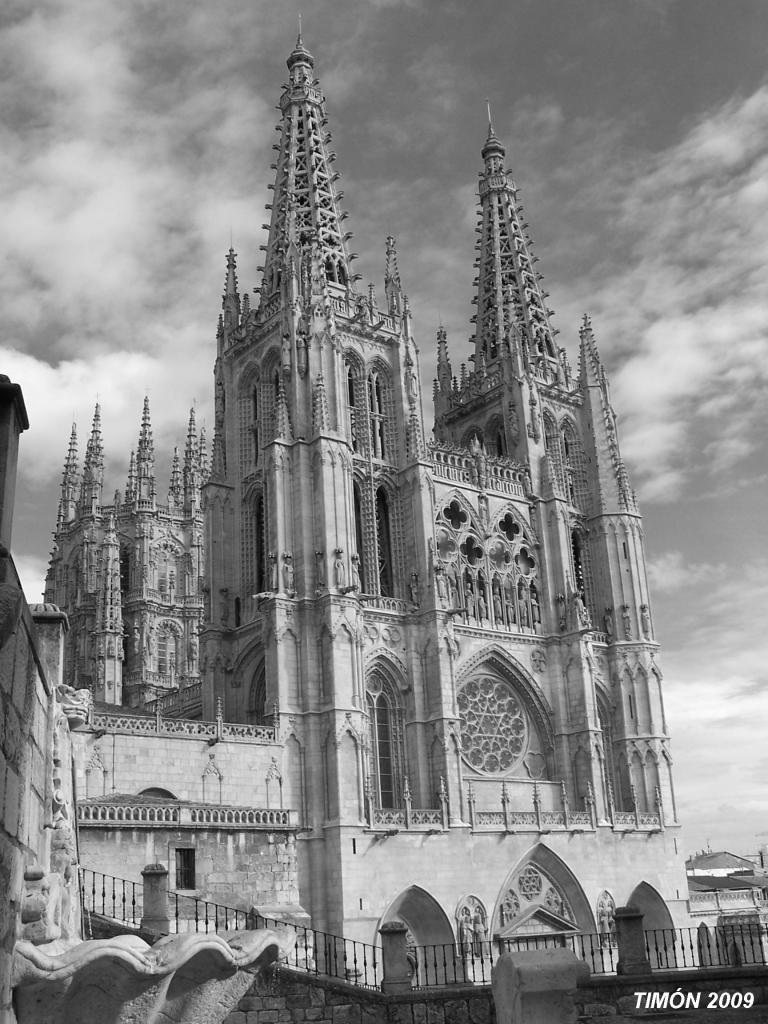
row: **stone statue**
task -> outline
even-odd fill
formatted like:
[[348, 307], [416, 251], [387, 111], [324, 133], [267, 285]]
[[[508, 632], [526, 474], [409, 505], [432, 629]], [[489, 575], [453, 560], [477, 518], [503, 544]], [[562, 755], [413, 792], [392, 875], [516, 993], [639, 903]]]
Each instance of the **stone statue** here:
[[285, 552], [283, 556], [284, 560], [283, 575], [286, 592], [290, 595], [295, 594], [295, 573], [291, 554]]
[[481, 623], [487, 619], [487, 608], [482, 589], [478, 587], [477, 604], [478, 619]]
[[609, 639], [613, 638], [614, 627], [612, 607], [606, 607], [603, 618], [604, 630]]
[[471, 583], [467, 580], [465, 587], [465, 605], [467, 622], [475, 618], [475, 598]]
[[448, 596], [447, 585], [444, 572], [442, 568], [443, 567], [436, 563], [434, 569], [438, 599], [440, 603], [441, 607], [445, 607]]
[[361, 589], [360, 564], [359, 554], [355, 553], [351, 557], [351, 590], [358, 593]]
[[199, 651], [199, 642], [196, 633], [192, 633], [189, 640], [188, 647], [188, 670], [191, 674], [197, 672], [197, 667]]
[[492, 591], [492, 602], [494, 618], [498, 626], [503, 624], [503, 607], [499, 582], [497, 580], [493, 582]]
[[412, 573], [410, 579], [409, 590], [412, 603], [418, 607], [420, 602], [420, 597], [419, 578], [417, 573]]
[[472, 947], [474, 934], [471, 922], [468, 916], [463, 915], [459, 925], [459, 937], [462, 955], [469, 956], [472, 954]]
[[335, 551], [334, 572], [335, 584], [337, 588], [342, 589], [346, 586], [346, 567], [343, 556], [343, 549], [337, 548]]
[[649, 637], [651, 634], [651, 624], [649, 610], [647, 603], [640, 606], [641, 624], [642, 632], [645, 637]]
[[277, 592], [279, 588], [277, 556], [274, 552], [269, 552], [270, 591]]
[[484, 951], [484, 944], [487, 938], [487, 930], [483, 914], [481, 908], [477, 907], [474, 913], [472, 925], [474, 939], [473, 944], [473, 951], [476, 956], [482, 956]]
[[622, 621], [625, 639], [628, 640], [632, 640], [632, 623], [628, 605], [624, 604], [622, 607]]

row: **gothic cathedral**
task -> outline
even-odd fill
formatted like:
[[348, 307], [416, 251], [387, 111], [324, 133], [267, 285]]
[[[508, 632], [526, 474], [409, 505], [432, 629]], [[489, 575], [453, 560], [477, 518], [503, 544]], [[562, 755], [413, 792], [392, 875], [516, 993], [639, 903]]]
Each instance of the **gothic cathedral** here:
[[296, 811], [299, 898], [319, 929], [373, 942], [380, 923], [399, 917], [420, 943], [450, 942], [470, 918], [490, 936], [602, 930], [614, 904], [640, 903], [650, 928], [682, 920], [686, 898], [666, 727], [644, 558], [642, 524], [620, 451], [606, 377], [588, 316], [581, 325], [578, 370], [558, 347], [518, 196], [492, 125], [481, 152], [471, 368], [454, 375], [444, 329], [438, 329], [433, 436], [425, 435], [419, 362], [409, 304], [400, 279], [394, 238], [386, 238], [384, 296], [356, 285], [324, 102], [311, 55], [299, 39], [289, 59], [259, 300], [239, 293], [235, 252], [229, 251], [214, 370], [215, 424], [211, 460], [191, 418], [183, 461], [174, 455], [167, 505], [157, 504], [148, 406], [124, 495], [101, 505], [101, 437], [95, 420], [79, 491], [75, 444], [70, 445], [46, 596], [71, 616], [67, 665], [71, 685], [89, 686], [99, 702], [183, 717], [274, 727], [270, 752], [280, 774], [282, 802]]

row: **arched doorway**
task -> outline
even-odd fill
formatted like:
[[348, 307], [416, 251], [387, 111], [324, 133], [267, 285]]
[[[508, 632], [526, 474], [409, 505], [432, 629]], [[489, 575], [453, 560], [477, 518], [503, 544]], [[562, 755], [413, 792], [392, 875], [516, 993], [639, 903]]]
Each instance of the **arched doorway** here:
[[559, 857], [543, 844], [537, 844], [511, 871], [501, 889], [493, 915], [491, 932], [493, 940], [502, 948], [527, 948], [525, 946], [564, 945], [570, 936], [596, 931], [592, 910], [581, 886], [573, 873]]
[[643, 930], [671, 929], [674, 927], [670, 912], [665, 902], [656, 889], [648, 883], [644, 881], [637, 885], [631, 894], [628, 903], [637, 907], [643, 914]]
[[449, 919], [439, 904], [426, 890], [414, 885], [407, 888], [397, 896], [383, 916], [381, 923], [402, 922], [408, 930], [406, 939], [409, 949], [409, 958], [412, 962], [416, 982], [420, 984], [443, 984], [452, 977], [455, 948], [454, 932]]

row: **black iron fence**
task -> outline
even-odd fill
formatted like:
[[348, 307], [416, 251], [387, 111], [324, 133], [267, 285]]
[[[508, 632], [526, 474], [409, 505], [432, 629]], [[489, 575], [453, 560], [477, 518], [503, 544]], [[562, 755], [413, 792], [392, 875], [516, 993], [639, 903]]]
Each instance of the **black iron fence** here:
[[284, 961], [286, 965], [316, 975], [341, 979], [366, 988], [379, 988], [382, 980], [382, 953], [380, 947], [359, 941], [346, 938], [281, 920], [266, 918], [256, 914], [253, 927], [271, 929], [284, 936], [295, 938]]
[[768, 965], [768, 929], [756, 920], [739, 922], [735, 919], [733, 923], [723, 922], [710, 929], [704, 923], [697, 928], [654, 929], [645, 931], [646, 951], [652, 969], [710, 968], [724, 966]]
[[254, 926], [251, 921], [252, 916], [247, 910], [235, 908], [191, 895], [168, 890], [168, 908], [171, 930], [176, 933], [187, 932], [214, 932], [246, 929]]
[[86, 933], [88, 930], [90, 915], [94, 914], [115, 920], [125, 924], [138, 927], [141, 920], [143, 909], [143, 884], [108, 875], [82, 867], [79, 869], [80, 885], [80, 897]]

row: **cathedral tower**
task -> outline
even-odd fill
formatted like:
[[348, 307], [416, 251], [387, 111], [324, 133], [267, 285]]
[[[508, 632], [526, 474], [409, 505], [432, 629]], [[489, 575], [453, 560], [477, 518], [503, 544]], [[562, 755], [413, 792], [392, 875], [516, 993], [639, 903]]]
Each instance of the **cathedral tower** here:
[[417, 350], [393, 238], [386, 238], [383, 301], [357, 283], [324, 100], [309, 52], [300, 38], [288, 59], [289, 80], [281, 96], [274, 189], [258, 297], [239, 294], [235, 251], [228, 252], [214, 372], [215, 426], [211, 472], [202, 492], [206, 527], [206, 624], [202, 634], [203, 714], [211, 718], [220, 699], [227, 721], [276, 723], [283, 802], [300, 813], [299, 865], [301, 894], [317, 928], [373, 941], [379, 923], [396, 917], [408, 924], [417, 942], [452, 942], [465, 916], [479, 915], [489, 933], [595, 931], [599, 907], [649, 897], [654, 920], [668, 921], [685, 881], [673, 852], [677, 827], [638, 512], [620, 455], [607, 381], [588, 318], [582, 323], [579, 373], [574, 374], [556, 335], [503, 146], [489, 125], [480, 180], [475, 330], [470, 371], [453, 376], [445, 331], [439, 330], [434, 442], [425, 444]]
[[177, 710], [200, 714], [199, 632], [202, 616], [203, 529], [200, 486], [206, 471], [203, 438], [197, 434], [194, 410], [190, 414], [183, 469], [177, 451], [173, 455], [167, 503], [157, 502], [154, 448], [149, 403], [145, 397], [137, 447], [131, 454], [124, 496], [117, 490], [111, 505], [103, 502], [104, 459], [101, 432], [101, 410], [97, 404], [80, 478], [77, 455], [77, 433], [74, 424], [65, 461], [53, 551], [46, 580], [45, 601], [57, 604], [69, 617], [70, 629], [66, 639], [64, 678], [69, 685], [90, 688], [98, 702], [141, 709], [157, 699], [183, 691], [183, 700], [176, 700]]

